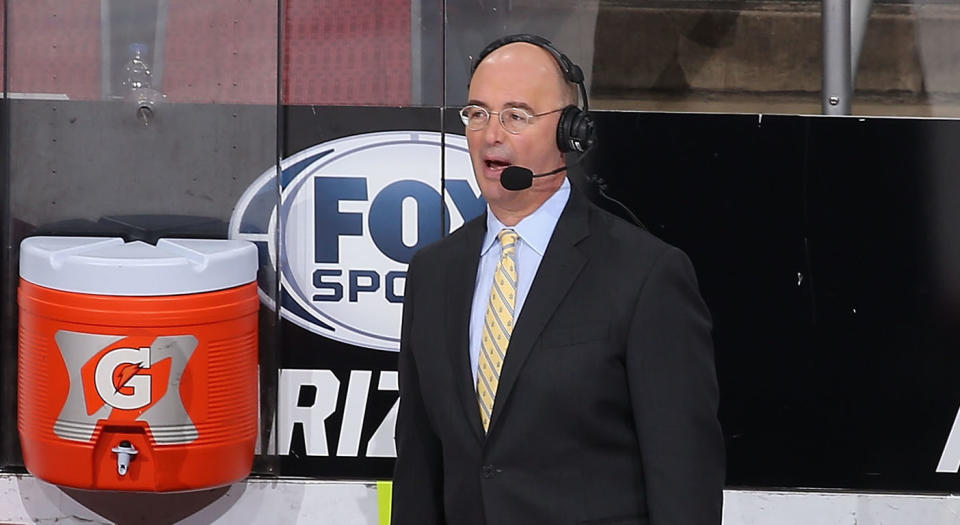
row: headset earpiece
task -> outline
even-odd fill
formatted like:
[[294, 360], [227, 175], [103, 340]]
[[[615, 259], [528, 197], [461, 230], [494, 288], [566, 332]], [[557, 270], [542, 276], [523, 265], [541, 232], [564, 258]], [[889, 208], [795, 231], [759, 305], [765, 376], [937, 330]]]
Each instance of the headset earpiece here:
[[563, 111], [559, 119], [556, 136], [558, 149], [562, 152], [584, 152], [592, 147], [595, 135], [594, 131], [595, 127], [593, 119], [590, 115], [574, 105], [569, 105]]

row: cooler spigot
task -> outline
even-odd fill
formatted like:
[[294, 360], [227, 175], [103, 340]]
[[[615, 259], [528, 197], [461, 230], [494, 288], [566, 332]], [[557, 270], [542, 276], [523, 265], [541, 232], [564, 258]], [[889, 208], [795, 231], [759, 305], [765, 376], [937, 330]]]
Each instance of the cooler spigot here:
[[113, 448], [112, 451], [117, 454], [117, 465], [118, 473], [122, 476], [126, 474], [128, 470], [130, 462], [138, 452], [136, 448], [128, 441], [124, 439], [118, 446]]

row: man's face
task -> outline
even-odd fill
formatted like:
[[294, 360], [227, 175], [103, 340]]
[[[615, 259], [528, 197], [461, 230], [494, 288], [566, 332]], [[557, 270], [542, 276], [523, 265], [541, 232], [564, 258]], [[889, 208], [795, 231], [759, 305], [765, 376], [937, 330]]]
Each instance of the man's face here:
[[520, 108], [533, 115], [564, 107], [563, 84], [559, 69], [551, 55], [535, 45], [524, 43], [513, 43], [495, 50], [478, 66], [471, 80], [468, 103], [484, 107], [491, 112], [490, 121], [483, 130], [465, 130], [475, 175], [482, 193], [496, 214], [501, 208], [512, 212], [533, 211], [562, 184], [564, 174], [534, 179], [534, 186], [528, 190], [511, 191], [501, 187], [500, 180], [503, 169], [510, 165], [522, 166], [536, 173], [543, 173], [564, 165], [565, 161], [556, 144], [556, 134], [559, 112], [532, 118], [532, 124], [516, 135], [509, 133], [501, 124], [497, 112], [513, 107]]

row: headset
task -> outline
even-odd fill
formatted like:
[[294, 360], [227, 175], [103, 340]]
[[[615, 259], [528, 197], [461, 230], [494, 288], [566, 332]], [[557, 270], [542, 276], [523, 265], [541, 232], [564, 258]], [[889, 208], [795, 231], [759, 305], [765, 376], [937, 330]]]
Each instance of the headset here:
[[537, 35], [529, 34], [514, 34], [494, 41], [484, 48], [473, 63], [471, 70], [471, 77], [481, 62], [491, 53], [501, 47], [509, 44], [522, 42], [535, 45], [547, 51], [553, 56], [560, 68], [565, 80], [578, 86], [583, 109], [575, 105], [568, 105], [562, 112], [559, 119], [556, 135], [557, 145], [561, 152], [584, 152], [590, 149], [596, 142], [595, 123], [589, 112], [588, 100], [582, 69], [561, 52], [548, 40]]

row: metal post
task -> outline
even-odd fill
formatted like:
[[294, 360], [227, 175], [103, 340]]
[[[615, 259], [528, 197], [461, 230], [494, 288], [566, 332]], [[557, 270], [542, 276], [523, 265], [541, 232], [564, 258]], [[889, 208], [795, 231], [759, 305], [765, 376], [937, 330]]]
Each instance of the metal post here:
[[862, 49], [865, 33], [870, 12], [872, 8], [872, 0], [851, 0], [851, 46], [852, 50], [851, 59], [851, 84], [855, 85], [858, 64]]
[[852, 90], [851, 73], [851, 0], [823, 0], [822, 7], [823, 49], [823, 81], [822, 88], [823, 98], [822, 105], [824, 115], [850, 115]]
[[100, 32], [101, 54], [101, 65], [100, 69], [101, 77], [101, 98], [105, 100], [109, 99], [113, 93], [111, 41], [110, 8], [110, 0], [100, 0]]

